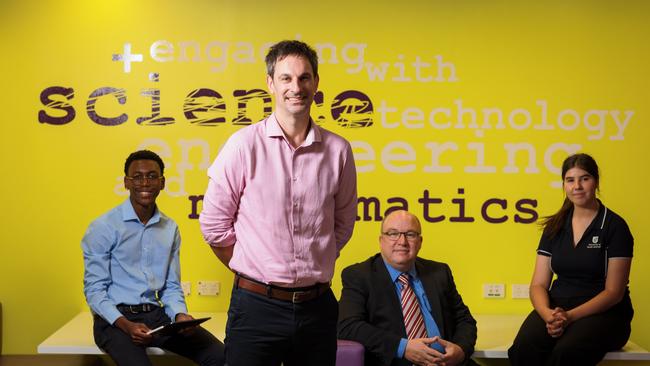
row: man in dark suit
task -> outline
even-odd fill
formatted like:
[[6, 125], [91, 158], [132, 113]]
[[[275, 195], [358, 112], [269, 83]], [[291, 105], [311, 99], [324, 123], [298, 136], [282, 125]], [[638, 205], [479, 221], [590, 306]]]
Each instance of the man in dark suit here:
[[[366, 365], [444, 365], [477, 365], [470, 357], [473, 352], [477, 336], [476, 322], [457, 291], [449, 265], [416, 257], [422, 245], [421, 226], [418, 218], [403, 209], [387, 214], [382, 224], [382, 231], [379, 237], [381, 252], [365, 261], [345, 268], [342, 273], [343, 288], [339, 306], [339, 338], [357, 341], [366, 347]], [[408, 316], [403, 315], [403, 309], [410, 309], [409, 297], [413, 299], [413, 292], [417, 300], [420, 329], [424, 325], [419, 333], [412, 331], [412, 313], [407, 310]], [[410, 295], [404, 292], [409, 286], [412, 291]]]

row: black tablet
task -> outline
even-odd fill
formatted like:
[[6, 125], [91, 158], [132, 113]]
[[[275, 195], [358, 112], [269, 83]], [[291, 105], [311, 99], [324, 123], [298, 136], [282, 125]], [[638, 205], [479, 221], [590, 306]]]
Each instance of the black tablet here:
[[196, 326], [210, 319], [210, 317], [204, 317], [206, 318], [201, 318], [176, 322], [161, 326], [148, 332], [148, 334], [157, 335], [170, 335], [178, 332], [183, 329], [190, 327]]

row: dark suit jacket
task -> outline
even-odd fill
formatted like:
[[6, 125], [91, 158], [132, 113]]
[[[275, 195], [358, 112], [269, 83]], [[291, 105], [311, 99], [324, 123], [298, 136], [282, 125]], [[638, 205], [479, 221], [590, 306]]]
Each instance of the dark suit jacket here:
[[[412, 365], [407, 360], [394, 358], [401, 338], [407, 338], [402, 313], [401, 305], [394, 286], [380, 254], [377, 254], [365, 261], [345, 268], [342, 273], [343, 288], [339, 306], [338, 338], [358, 341], [366, 347], [366, 365]], [[458, 345], [462, 348], [466, 356], [465, 364], [476, 364], [470, 359], [477, 337], [476, 322], [457, 291], [449, 266], [443, 263], [422, 259], [418, 257], [415, 264], [418, 276], [422, 283], [427, 297], [432, 309], [432, 315], [441, 332], [441, 337]]]

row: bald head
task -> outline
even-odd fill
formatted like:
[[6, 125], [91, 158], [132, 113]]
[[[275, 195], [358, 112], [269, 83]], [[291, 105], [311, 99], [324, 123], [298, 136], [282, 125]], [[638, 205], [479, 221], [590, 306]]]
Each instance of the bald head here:
[[414, 220], [417, 225], [417, 231], [421, 234], [421, 227], [419, 219], [414, 215], [407, 211], [402, 209], [392, 211], [387, 215], [383, 218], [381, 225], [381, 231], [382, 233], [386, 231], [386, 223], [395, 220], [407, 220], [409, 217]]

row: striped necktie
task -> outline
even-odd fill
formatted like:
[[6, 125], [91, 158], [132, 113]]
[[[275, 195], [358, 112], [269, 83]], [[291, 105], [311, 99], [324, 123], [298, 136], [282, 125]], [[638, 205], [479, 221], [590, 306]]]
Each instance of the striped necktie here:
[[405, 326], [408, 339], [425, 338], [427, 337], [427, 333], [419, 303], [409, 281], [409, 276], [407, 273], [403, 273], [397, 278], [402, 285], [401, 296], [401, 302]]

